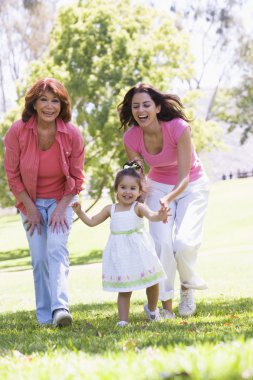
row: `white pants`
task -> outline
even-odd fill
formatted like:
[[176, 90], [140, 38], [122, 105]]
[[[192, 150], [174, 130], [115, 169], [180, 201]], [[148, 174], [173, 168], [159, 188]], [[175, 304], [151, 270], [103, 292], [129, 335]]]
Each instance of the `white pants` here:
[[[207, 177], [204, 176], [199, 179], [189, 183], [186, 189], [169, 205], [171, 215], [167, 224], [160, 222], [149, 222], [150, 232], [154, 240], [157, 254], [161, 261], [168, 278], [159, 284], [159, 299], [165, 301], [174, 298], [174, 285], [176, 270], [177, 269], [179, 273], [181, 283], [185, 288], [200, 289], [206, 289], [207, 286], [204, 280], [196, 274], [194, 269], [196, 261], [198, 248], [200, 247], [202, 236], [202, 230], [204, 218], [206, 213], [210, 188], [210, 183]], [[147, 196], [145, 202], [153, 210], [158, 210], [160, 206], [159, 200], [165, 195], [171, 192], [174, 186], [160, 183], [147, 179]]]

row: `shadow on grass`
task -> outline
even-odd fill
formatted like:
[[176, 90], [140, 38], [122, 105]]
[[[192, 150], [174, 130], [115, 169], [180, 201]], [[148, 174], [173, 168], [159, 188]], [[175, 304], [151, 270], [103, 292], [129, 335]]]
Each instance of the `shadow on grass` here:
[[17, 259], [28, 257], [30, 257], [29, 250], [27, 249], [17, 249], [15, 250], [8, 251], [2, 252], [4, 251], [0, 252], [0, 261], [5, 261]]
[[85, 254], [78, 256], [71, 256], [70, 254], [70, 265], [81, 265], [88, 264], [97, 263], [102, 261], [102, 250], [92, 250]]
[[[0, 269], [9, 270], [21, 271], [31, 269], [31, 260], [30, 255], [28, 249], [18, 249], [4, 252], [0, 252]], [[102, 261], [102, 250], [91, 250], [91, 251], [82, 255], [76, 256], [70, 256], [70, 265], [74, 266], [75, 265], [81, 265], [88, 264], [97, 263]], [[21, 260], [25, 258], [27, 260]]]
[[244, 298], [245, 299], [222, 300], [216, 300], [205, 303], [200, 303], [196, 306], [198, 311], [195, 316], [188, 319], [177, 318], [171, 321], [151, 323], [146, 318], [143, 311], [143, 303], [139, 301], [134, 301], [131, 306], [131, 324], [124, 328], [116, 328], [117, 316], [117, 308], [115, 303], [92, 304], [84, 305], [80, 304], [72, 307], [71, 311], [74, 319], [73, 327], [62, 329], [55, 329], [51, 326], [41, 327], [36, 322], [35, 315], [33, 311], [0, 314], [0, 338], [1, 344], [0, 355], [15, 350], [27, 355], [37, 352], [38, 353], [51, 352], [55, 350], [83, 351], [90, 354], [103, 354], [111, 352], [136, 351], [152, 346], [163, 348], [173, 347], [177, 345], [184, 346], [199, 344], [215, 344], [223, 342], [230, 342], [236, 339], [246, 340], [253, 337], [253, 324], [252, 299]]

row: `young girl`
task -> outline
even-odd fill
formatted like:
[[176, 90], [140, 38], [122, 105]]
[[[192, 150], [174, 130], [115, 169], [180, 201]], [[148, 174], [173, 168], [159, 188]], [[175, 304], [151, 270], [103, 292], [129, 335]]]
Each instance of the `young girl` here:
[[[116, 324], [123, 327], [129, 323], [128, 317], [129, 313], [131, 295], [133, 290], [146, 288], [148, 303], [144, 306], [144, 310], [150, 320], [155, 321], [160, 319], [159, 312], [157, 306], [159, 288], [157, 284], [166, 278], [164, 271], [155, 251], [155, 247], [152, 239], [148, 232], [144, 229], [143, 216], [152, 221], [162, 221], [166, 224], [168, 217], [168, 208], [162, 206], [159, 211], [155, 212], [151, 210], [145, 205], [137, 201], [142, 191], [141, 175], [132, 167], [118, 171], [115, 180], [114, 187], [118, 203], [105, 206], [100, 212], [92, 217], [90, 217], [82, 211], [80, 203], [76, 202], [72, 204], [73, 209], [83, 222], [91, 227], [95, 226], [103, 222], [109, 217], [111, 217], [110, 227], [111, 233], [103, 253], [102, 275], [103, 289], [107, 291], [113, 291], [118, 292], [118, 298], [117, 302], [120, 321]], [[139, 163], [131, 162], [136, 169], [140, 168]]]

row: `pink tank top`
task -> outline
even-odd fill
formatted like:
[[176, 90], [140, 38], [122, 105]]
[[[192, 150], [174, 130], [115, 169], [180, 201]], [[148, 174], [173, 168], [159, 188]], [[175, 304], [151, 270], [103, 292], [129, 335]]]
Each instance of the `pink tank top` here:
[[53, 145], [49, 149], [45, 151], [39, 151], [39, 166], [37, 182], [37, 189], [36, 194], [37, 198], [47, 198], [45, 199], [54, 198], [59, 199], [63, 196], [65, 181], [65, 177], [62, 170], [60, 162], [60, 152], [58, 144], [56, 140]]
[[[138, 126], [134, 126], [127, 130], [124, 135], [124, 144], [133, 151], [141, 155], [150, 168], [148, 175], [149, 178], [157, 182], [174, 185], [177, 183], [178, 177], [177, 146], [180, 137], [186, 128], [190, 127], [183, 119], [177, 118], [170, 121], [164, 121], [160, 123], [163, 135], [163, 147], [161, 152], [157, 154], [150, 154], [145, 147], [142, 128]], [[204, 173], [202, 165], [196, 153], [194, 146], [192, 146], [192, 150], [190, 174], [190, 181], [198, 180]]]

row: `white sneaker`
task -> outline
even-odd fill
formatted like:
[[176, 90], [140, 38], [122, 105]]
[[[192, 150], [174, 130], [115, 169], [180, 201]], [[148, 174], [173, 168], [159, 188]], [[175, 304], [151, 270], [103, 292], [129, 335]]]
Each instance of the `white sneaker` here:
[[64, 327], [69, 326], [72, 324], [73, 320], [71, 315], [67, 310], [63, 309], [59, 309], [55, 311], [53, 317], [53, 326], [56, 327]]
[[185, 317], [186, 317], [190, 316], [194, 314], [196, 310], [196, 306], [194, 294], [194, 290], [192, 289], [183, 289], [181, 288], [180, 292], [181, 300], [180, 298], [179, 311], [179, 315]]
[[156, 307], [155, 311], [150, 311], [148, 307], [148, 305], [147, 303], [144, 307], [144, 310], [150, 321], [154, 322], [157, 321], [161, 320], [160, 313], [159, 314], [159, 309], [157, 308]]
[[128, 325], [129, 323], [129, 322], [122, 320], [118, 322], [117, 323], [118, 328], [119, 327], [123, 327]]
[[170, 320], [175, 318], [175, 314], [173, 313], [172, 313], [166, 309], [161, 309], [161, 317], [164, 321], [166, 319], [170, 319]]

